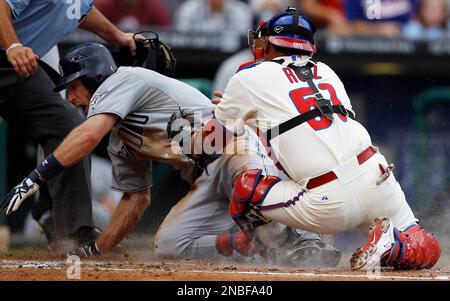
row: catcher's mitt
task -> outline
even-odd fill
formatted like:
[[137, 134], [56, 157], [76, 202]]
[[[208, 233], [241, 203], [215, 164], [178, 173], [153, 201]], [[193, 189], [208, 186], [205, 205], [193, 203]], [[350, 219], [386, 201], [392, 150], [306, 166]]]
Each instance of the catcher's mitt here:
[[203, 170], [207, 165], [219, 157], [221, 155], [215, 154], [206, 154], [201, 150], [197, 153], [195, 153], [191, 143], [194, 134], [201, 131], [203, 124], [199, 116], [198, 117], [194, 112], [180, 109], [172, 114], [168, 122], [167, 127], [168, 138], [178, 143], [183, 153], [195, 162], [198, 167]]
[[189, 156], [191, 156], [190, 142], [193, 134], [201, 130], [203, 125], [203, 124], [199, 117], [194, 114], [196, 113], [181, 109], [171, 115], [168, 122], [167, 126], [167, 130], [168, 138], [173, 140], [177, 142], [183, 150], [183, 153]]

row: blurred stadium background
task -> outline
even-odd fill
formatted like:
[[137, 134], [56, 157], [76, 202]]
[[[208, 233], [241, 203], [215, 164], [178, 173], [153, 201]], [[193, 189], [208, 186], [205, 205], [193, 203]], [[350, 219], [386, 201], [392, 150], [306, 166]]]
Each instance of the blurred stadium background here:
[[[96, 0], [94, 4], [122, 29], [135, 32], [146, 29], [157, 31], [161, 39], [171, 47], [177, 58], [178, 63], [176, 76], [201, 90], [206, 96], [211, 96], [214, 89], [221, 87], [220, 78], [233, 75], [217, 75], [219, 70], [226, 73], [226, 69], [237, 70], [240, 58], [246, 58], [246, 30], [257, 22], [285, 9], [287, 5], [295, 6], [312, 17], [318, 25], [317, 42], [318, 52], [315, 58], [329, 64], [343, 80], [356, 111], [358, 119], [371, 133], [374, 145], [379, 145], [390, 161], [396, 163], [396, 174], [411, 206], [424, 225], [433, 231], [445, 233], [449, 230], [448, 221], [450, 182], [450, 35], [449, 27], [450, 0], [302, 0], [298, 1], [276, 0], [245, 1], [231, 0], [173, 0], [165, 1], [143, 0]], [[9, 129], [5, 123], [0, 121], [0, 196], [4, 194], [36, 165], [36, 146], [31, 140], [24, 144], [22, 135]], [[136, 231], [149, 234], [154, 232], [172, 205], [187, 191], [188, 187], [168, 165], [155, 164], [152, 203]], [[34, 236], [26, 236], [26, 219], [30, 206], [30, 202], [9, 218], [0, 217], [0, 224], [7, 224], [12, 231], [12, 243], [29, 243]], [[58, 46], [63, 54], [70, 46], [89, 41], [103, 42], [92, 35], [80, 30], [71, 35]], [[105, 148], [107, 139], [94, 151], [97, 156], [107, 159]], [[93, 178], [98, 173], [100, 178], [100, 172], [94, 169]]]

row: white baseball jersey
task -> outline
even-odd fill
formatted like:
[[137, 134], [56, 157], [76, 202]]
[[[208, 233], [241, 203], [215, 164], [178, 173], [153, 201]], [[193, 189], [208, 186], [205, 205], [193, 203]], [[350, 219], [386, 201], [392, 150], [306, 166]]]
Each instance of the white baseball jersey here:
[[[324, 116], [313, 119], [289, 130], [270, 140], [270, 147], [281, 165], [292, 180], [281, 181], [272, 186], [262, 203], [258, 207], [265, 218], [296, 228], [319, 233], [335, 233], [356, 227], [366, 231], [375, 217], [385, 216], [390, 217], [394, 225], [402, 229], [415, 223], [415, 218], [406, 201], [403, 191], [392, 173], [383, 180], [380, 165], [386, 170], [388, 164], [383, 155], [378, 152], [363, 164], [359, 164], [356, 156], [372, 144], [370, 136], [362, 125], [350, 118], [333, 113], [333, 120], [328, 120]], [[248, 67], [235, 75], [228, 84], [221, 102], [216, 109], [215, 114], [217, 119], [230, 130], [241, 127], [243, 123], [237, 119], [242, 119], [256, 126], [264, 132], [294, 117], [313, 109], [316, 102], [313, 91], [306, 82], [299, 79], [292, 69], [286, 67], [291, 63], [305, 66], [309, 57], [279, 57], [283, 64], [268, 61]], [[330, 99], [335, 106], [341, 104], [351, 111], [351, 104], [342, 83], [336, 74], [324, 63], [314, 63], [314, 83], [324, 98]], [[310, 178], [324, 174], [332, 170], [337, 176], [337, 180], [326, 183], [310, 190], [305, 190], [306, 183]]]
[[[226, 88], [221, 102], [215, 110], [215, 116], [223, 125], [232, 130], [234, 126], [239, 127], [236, 123], [236, 119], [242, 119], [256, 127], [263, 132], [292, 118], [313, 109], [316, 101], [313, 91], [306, 82], [299, 79], [292, 69], [286, 66], [291, 63], [299, 66], [304, 65], [309, 61], [309, 57], [289, 56], [276, 58], [285, 61], [281, 64], [270, 61], [252, 65], [241, 71], [231, 78]], [[318, 117], [302, 124], [274, 138], [270, 142], [271, 149], [286, 173], [294, 180], [298, 182], [303, 182], [310, 178], [323, 174], [358, 154], [371, 144], [370, 136], [361, 124], [343, 115], [333, 114], [335, 120], [331, 121], [323, 117]], [[314, 82], [325, 99], [331, 99], [334, 105], [342, 104], [348, 109], [352, 108], [349, 98], [339, 77], [325, 63], [314, 63]]]

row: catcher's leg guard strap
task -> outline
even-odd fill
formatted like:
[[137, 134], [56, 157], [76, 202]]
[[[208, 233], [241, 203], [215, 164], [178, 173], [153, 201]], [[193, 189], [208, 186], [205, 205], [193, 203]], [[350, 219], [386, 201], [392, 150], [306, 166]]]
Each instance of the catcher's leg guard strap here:
[[384, 265], [391, 266], [397, 269], [428, 269], [434, 266], [440, 258], [441, 250], [438, 239], [433, 235], [422, 229], [418, 225], [414, 225], [403, 231], [396, 229], [394, 229], [395, 242], [389, 254], [384, 263]]
[[248, 211], [250, 205], [257, 205], [262, 202], [270, 189], [273, 185], [280, 181], [280, 178], [273, 176], [262, 176], [262, 169], [255, 169], [244, 172], [240, 175], [239, 175], [235, 181], [232, 194], [232, 198], [230, 202], [229, 211], [234, 220], [245, 218], [244, 216]]

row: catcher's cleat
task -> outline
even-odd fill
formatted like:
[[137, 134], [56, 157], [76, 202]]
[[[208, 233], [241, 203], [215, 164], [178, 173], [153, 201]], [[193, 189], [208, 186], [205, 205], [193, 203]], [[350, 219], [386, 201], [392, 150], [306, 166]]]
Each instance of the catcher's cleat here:
[[337, 266], [341, 258], [341, 252], [337, 249], [330, 245], [322, 241], [318, 240], [305, 240], [296, 248], [288, 252], [286, 258], [286, 263], [292, 267], [301, 268], [333, 268]]
[[352, 256], [350, 262], [352, 270], [371, 270], [377, 266], [381, 266], [381, 258], [390, 251], [394, 242], [394, 235], [392, 223], [390, 219], [386, 217], [381, 218], [376, 218], [374, 222], [369, 229], [369, 239], [363, 247], [358, 248]]
[[288, 237], [285, 243], [277, 247], [269, 247], [261, 253], [261, 257], [268, 259], [272, 264], [302, 269], [311, 268], [315, 269], [328, 268], [334, 268], [339, 264], [341, 257], [341, 252], [328, 243], [324, 242], [318, 234], [308, 232], [295, 229], [288, 227]]

